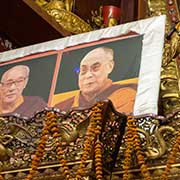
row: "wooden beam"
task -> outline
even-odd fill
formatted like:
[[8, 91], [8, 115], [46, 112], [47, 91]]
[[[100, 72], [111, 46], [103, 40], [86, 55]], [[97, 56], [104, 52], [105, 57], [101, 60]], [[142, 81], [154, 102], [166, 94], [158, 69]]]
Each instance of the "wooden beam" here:
[[31, 8], [40, 16], [47, 22], [63, 36], [69, 36], [73, 34], [63, 28], [60, 24], [56, 22], [56, 20], [52, 17], [44, 10], [39, 6], [32, 0], [23, 0], [24, 4], [25, 3]]
[[148, 8], [147, 1], [143, 0], [138, 0], [138, 15], [137, 19], [140, 20], [138, 19], [143, 19], [147, 17], [148, 17]]
[[125, 0], [121, 0], [121, 8], [122, 12], [121, 23], [125, 23], [130, 22], [135, 20], [136, 12], [137, 10], [135, 8], [137, 4], [137, 0], [127, 0], [129, 1]]

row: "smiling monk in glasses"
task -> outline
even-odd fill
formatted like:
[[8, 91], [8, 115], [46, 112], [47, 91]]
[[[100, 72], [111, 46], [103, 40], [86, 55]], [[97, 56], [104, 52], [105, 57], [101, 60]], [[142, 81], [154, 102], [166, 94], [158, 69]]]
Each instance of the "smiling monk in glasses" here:
[[62, 102], [58, 103], [55, 107], [59, 108], [59, 109], [67, 111], [74, 107], [89, 107], [93, 105], [97, 101], [101, 101], [107, 99], [112, 100], [113, 104], [117, 111], [129, 114], [133, 112], [133, 109], [136, 93], [137, 84], [114, 84], [110, 78], [109, 80], [109, 74], [113, 71], [114, 67], [114, 53], [112, 48], [106, 47], [100, 47], [94, 49], [85, 55], [80, 64], [79, 83], [79, 89], [80, 89], [78, 94]]
[[8, 115], [17, 114], [24, 117], [30, 117], [34, 115], [37, 111], [43, 110], [46, 106], [46, 105], [45, 101], [41, 98], [37, 96], [23, 96], [23, 92], [28, 82], [30, 70], [28, 66], [24, 65], [16, 65], [5, 72], [2, 76], [0, 84], [0, 115]]

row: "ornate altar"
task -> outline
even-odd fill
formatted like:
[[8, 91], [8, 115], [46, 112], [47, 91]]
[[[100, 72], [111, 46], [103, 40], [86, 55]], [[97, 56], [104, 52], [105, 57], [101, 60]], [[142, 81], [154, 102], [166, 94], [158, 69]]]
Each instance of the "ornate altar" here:
[[[38, 113], [32, 118], [27, 120], [11, 116], [12, 117], [7, 116], [1, 117], [1, 157], [2, 167], [1, 172], [5, 180], [6, 179], [31, 179], [33, 175], [37, 179], [67, 179], [84, 177], [84, 179], [95, 178], [102, 178], [102, 163], [108, 172], [110, 171], [114, 165], [125, 129], [126, 118], [124, 115], [116, 113], [111, 103], [107, 101], [98, 103], [91, 109], [71, 111], [71, 112], [64, 114], [55, 110], [48, 109]], [[31, 160], [32, 162], [32, 169], [26, 168], [31, 166]], [[92, 169], [96, 170], [96, 174], [93, 173]], [[92, 163], [94, 158], [96, 163]], [[36, 173], [37, 167], [38, 169], [38, 173]]]
[[[16, 115], [4, 115], [0, 117], [1, 142], [0, 143], [0, 160], [1, 174], [0, 179], [9, 180], [29, 180], [33, 179], [42, 180], [50, 179], [54, 180], [59, 179], [65, 179], [69, 180], [74, 179], [92, 179], [103, 180], [130, 179], [134, 180], [139, 179], [159, 179], [163, 180], [168, 179], [178, 179], [180, 175], [179, 171], [180, 167], [180, 161], [179, 157], [180, 149], [180, 134], [179, 127], [180, 115], [179, 110], [180, 106], [179, 75], [178, 63], [179, 53], [179, 34], [180, 30], [178, 5], [178, 1], [167, 0], [162, 0], [157, 3], [155, 0], [147, 0], [148, 10], [147, 17], [166, 14], [166, 32], [162, 62], [159, 107], [159, 111], [157, 115], [151, 114], [132, 116], [128, 116], [122, 113], [116, 111], [111, 101], [99, 101], [89, 108], [78, 108], [67, 112], [61, 111], [55, 108], [46, 108], [29, 118]], [[91, 31], [92, 27], [87, 23], [71, 12], [72, 8], [72, 1], [66, 2], [66, 6], [59, 1], [53, 1], [51, 4], [46, 1], [37, 1], [38, 4], [50, 15], [56, 19], [59, 24], [71, 33], [76, 34], [87, 31]], [[50, 55], [59, 57], [63, 55], [56, 52], [57, 46], [54, 51], [50, 52]], [[21, 55], [21, 57], [25, 56], [27, 52], [25, 50]], [[67, 15], [71, 18], [67, 20]], [[50, 50], [46, 47], [46, 51]], [[76, 26], [80, 27], [78, 30]]]

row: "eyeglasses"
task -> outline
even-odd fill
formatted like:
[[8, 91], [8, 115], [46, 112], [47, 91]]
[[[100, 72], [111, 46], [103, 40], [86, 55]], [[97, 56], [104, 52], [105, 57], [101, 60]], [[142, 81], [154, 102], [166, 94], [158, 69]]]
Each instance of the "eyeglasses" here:
[[20, 78], [16, 80], [12, 80], [4, 82], [1, 82], [2, 86], [6, 88], [10, 88], [14, 83], [17, 87], [21, 85], [23, 85], [21, 84], [25, 82], [24, 81], [29, 77], [22, 77], [24, 78]]
[[107, 60], [107, 62], [97, 62], [93, 64], [89, 67], [88, 65], [82, 65], [80, 68], [80, 75], [84, 75], [89, 71], [93, 73], [94, 73], [98, 72], [101, 68], [107, 64], [112, 63], [110, 62], [114, 60]]

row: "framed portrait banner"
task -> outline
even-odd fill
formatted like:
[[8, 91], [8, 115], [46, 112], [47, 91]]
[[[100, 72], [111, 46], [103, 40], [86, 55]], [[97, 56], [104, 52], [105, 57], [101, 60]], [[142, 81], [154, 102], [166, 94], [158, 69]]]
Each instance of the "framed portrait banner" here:
[[18, 59], [6, 62], [0, 64], [1, 87], [1, 115], [16, 115], [21, 117], [32, 118], [36, 113], [45, 109], [45, 107], [48, 107], [51, 89], [52, 87], [57, 58], [57, 52], [52, 52], [54, 53], [42, 54], [37, 56], [25, 58]]
[[[0, 54], [1, 68], [0, 72], [2, 77], [4, 71], [13, 66], [22, 64], [30, 66], [30, 76], [28, 80], [27, 87], [23, 89], [22, 95], [40, 96], [44, 99], [48, 107], [54, 107], [67, 111], [75, 107], [86, 107], [91, 106], [94, 102], [109, 98], [114, 104], [116, 109], [120, 112], [128, 114], [140, 115], [147, 114], [158, 114], [158, 101], [160, 78], [160, 72], [164, 33], [165, 16], [161, 16], [139, 21], [91, 32], [56, 40], [2, 53]], [[95, 72], [95, 79], [79, 81], [83, 76], [81, 70], [83, 68], [87, 68], [86, 71], [92, 73], [92, 67], [88, 66], [85, 67], [81, 61], [88, 55], [87, 59], [93, 57], [96, 59], [95, 55], [103, 57], [98, 57], [100, 62], [98, 65], [99, 71]], [[82, 83], [84, 83], [89, 92], [82, 90]], [[54, 51], [56, 55], [48, 55], [49, 51]], [[17, 113], [12, 110], [4, 110], [5, 113], [12, 112]], [[125, 100], [129, 99], [129, 104], [125, 105]], [[99, 72], [102, 73], [100, 77], [96, 74]], [[41, 54], [47, 54], [43, 58]], [[31, 59], [35, 55], [37, 59]], [[13, 85], [17, 84], [12, 81]], [[14, 110], [18, 107], [15, 105]], [[111, 59], [108, 63], [107, 59]], [[96, 88], [92, 89], [94, 85]], [[109, 66], [112, 66], [109, 70]], [[61, 103], [66, 100], [63, 104]]]
[[127, 113], [133, 113], [133, 109], [138, 83], [138, 79], [141, 60], [142, 46], [143, 35], [131, 32], [131, 33], [125, 35], [117, 38], [108, 38], [107, 40], [103, 40], [79, 46], [76, 46], [72, 48], [68, 48], [62, 51], [61, 61], [55, 90], [54, 95], [52, 99], [51, 106], [59, 108], [60, 110], [67, 111], [77, 107], [82, 107], [86, 108], [90, 107], [98, 101], [102, 101], [108, 99], [110, 99], [114, 105], [116, 110], [120, 112]]

